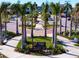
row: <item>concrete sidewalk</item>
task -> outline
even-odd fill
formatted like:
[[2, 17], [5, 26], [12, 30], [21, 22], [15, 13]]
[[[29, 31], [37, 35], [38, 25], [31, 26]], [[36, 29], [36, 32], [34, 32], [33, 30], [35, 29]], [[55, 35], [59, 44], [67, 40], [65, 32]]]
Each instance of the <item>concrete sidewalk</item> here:
[[[63, 37], [59, 36], [57, 36], [58, 39], [63, 42], [63, 44], [67, 45], [64, 47], [70, 51], [68, 52], [63, 54], [57, 55], [44, 56], [40, 56], [30, 55], [24, 54], [17, 52], [14, 51], [15, 48], [18, 43], [21, 39], [21, 36], [17, 36], [19, 37], [12, 38], [6, 45], [2, 46], [0, 46], [0, 52], [10, 58], [75, 58], [79, 57], [79, 47], [77, 47], [73, 46], [74, 43]], [[53, 35], [48, 34], [48, 36], [52, 37], [51, 36]], [[28, 36], [29, 36], [29, 35], [28, 34]]]

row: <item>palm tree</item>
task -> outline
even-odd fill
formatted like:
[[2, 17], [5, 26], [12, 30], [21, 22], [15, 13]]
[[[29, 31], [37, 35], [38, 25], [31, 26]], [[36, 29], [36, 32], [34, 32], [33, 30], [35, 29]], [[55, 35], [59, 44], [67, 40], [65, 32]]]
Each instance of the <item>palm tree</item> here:
[[77, 31], [78, 20], [79, 18], [78, 19], [79, 13], [79, 3], [77, 3], [75, 9], [75, 34]]
[[2, 21], [1, 17], [2, 9], [3, 5], [1, 3], [0, 10], [0, 45], [2, 45], [2, 34], [1, 36], [2, 32]]
[[10, 3], [5, 3], [4, 12], [3, 10], [3, 15], [5, 26], [5, 33], [6, 35], [7, 27], [7, 22], [9, 21], [9, 17], [8, 10], [7, 12], [9, 5], [10, 7]]
[[43, 3], [42, 8], [43, 8], [42, 13], [42, 17], [44, 21], [44, 25], [45, 33], [45, 39], [47, 36], [47, 23], [49, 15], [48, 12], [49, 5], [47, 3], [44, 5]]
[[70, 38], [72, 34], [72, 17], [73, 17], [71, 13], [70, 25], [70, 29], [69, 36]]
[[60, 27], [60, 33], [59, 33], [61, 36], [62, 32], [62, 24], [61, 15], [64, 11], [64, 8], [62, 7], [61, 6], [59, 12], [60, 10], [59, 15]]
[[72, 26], [73, 14], [74, 10], [73, 12], [72, 7], [71, 5], [71, 10], [70, 14], [71, 12], [70, 21], [70, 27], [69, 38], [72, 34]]
[[37, 10], [37, 5], [35, 1], [33, 5], [33, 10]]
[[62, 32], [62, 25], [61, 14], [59, 15], [60, 23], [60, 33], [59, 33], [61, 36]]
[[[31, 29], [32, 27], [31, 32], [32, 44], [33, 42], [33, 27], [34, 23], [37, 19], [38, 15], [37, 9], [37, 5], [35, 1], [34, 4], [32, 6], [32, 14], [31, 12], [32, 16], [32, 19], [31, 22], [32, 20]], [[31, 45], [33, 46], [33, 44]]]
[[1, 19], [2, 14], [9, 5], [9, 4], [5, 2], [2, 2], [1, 6], [0, 4], [0, 44], [4, 43], [3, 42], [2, 37], [2, 17]]
[[21, 19], [22, 23], [22, 47], [20, 48], [24, 49], [27, 43], [27, 38], [26, 33], [27, 35], [26, 28], [26, 22], [27, 18], [26, 13], [26, 9], [27, 5], [25, 3], [24, 5], [18, 4], [18, 7], [17, 8], [19, 9], [19, 13], [21, 17], [22, 21]]
[[34, 20], [34, 23], [37, 19], [38, 15], [37, 6], [36, 2], [34, 2], [34, 4], [32, 6], [32, 12]]
[[65, 36], [67, 32], [67, 21], [68, 13], [69, 15], [71, 8], [72, 10], [72, 6], [67, 2], [66, 2], [64, 7], [65, 13], [66, 11], [66, 16], [65, 27]]
[[11, 8], [14, 12], [16, 16], [16, 33], [18, 36], [19, 32], [18, 25], [18, 21], [19, 11], [18, 13], [19, 8], [17, 8], [18, 6], [18, 4], [12, 4]]
[[45, 7], [45, 3], [43, 2], [41, 6], [42, 6], [42, 14], [43, 12]]
[[54, 40], [53, 45], [53, 47], [56, 48], [57, 44], [57, 34], [56, 36], [57, 32], [57, 23], [58, 19], [57, 21], [57, 16], [60, 12], [60, 4], [59, 3], [53, 4], [55, 3], [51, 3], [50, 6], [52, 10], [52, 14], [56, 17], [53, 18], [55, 18], [54, 23], [55, 24], [54, 27], [54, 37], [53, 42]]
[[36, 8], [36, 2], [35, 4], [31, 4], [31, 2], [28, 2], [27, 4], [27, 8], [31, 9], [30, 10], [30, 13], [28, 14], [28, 18], [32, 19], [31, 20], [31, 33], [32, 45], [33, 47], [33, 20], [34, 20], [33, 16], [33, 12]]
[[74, 21], [75, 29], [74, 30], [76, 35], [77, 29], [77, 17], [76, 10], [74, 10], [73, 15], [74, 16], [74, 20], [72, 21]]

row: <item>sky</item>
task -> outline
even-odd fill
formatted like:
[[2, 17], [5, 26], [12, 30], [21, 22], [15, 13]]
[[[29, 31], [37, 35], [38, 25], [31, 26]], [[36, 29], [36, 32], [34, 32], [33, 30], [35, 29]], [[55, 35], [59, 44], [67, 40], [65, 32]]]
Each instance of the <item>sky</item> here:
[[[79, 0], [47, 0], [49, 3], [52, 2], [56, 3], [59, 2], [62, 4], [63, 4], [67, 1], [72, 4], [73, 8], [75, 5], [75, 4], [79, 2]], [[39, 6], [43, 3], [41, 2], [46, 2], [46, 0], [20, 0], [20, 3], [24, 3], [29, 2], [29, 1], [33, 3], [34, 2], [36, 2]], [[2, 2], [6, 2], [17, 3], [18, 0], [0, 0], [0, 5], [1, 3]]]

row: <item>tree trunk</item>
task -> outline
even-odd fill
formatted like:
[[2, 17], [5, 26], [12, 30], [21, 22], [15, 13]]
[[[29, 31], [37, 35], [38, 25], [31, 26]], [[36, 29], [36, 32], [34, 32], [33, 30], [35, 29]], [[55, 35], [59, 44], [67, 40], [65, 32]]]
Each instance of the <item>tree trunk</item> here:
[[26, 25], [26, 19], [24, 22], [24, 38], [26, 44], [27, 42], [27, 36]]
[[1, 46], [3, 41], [2, 38], [2, 23], [1, 16], [1, 12], [0, 14], [0, 44]]
[[7, 30], [7, 22], [5, 20], [4, 24], [5, 22], [5, 31], [4, 40], [6, 38], [7, 32], [6, 34]]
[[20, 48], [25, 49], [26, 43], [27, 42], [26, 39], [26, 27], [25, 26], [26, 22], [23, 21], [23, 15], [22, 18], [22, 47]]
[[45, 35], [44, 33], [46, 39], [47, 35], [47, 24], [46, 26], [47, 22], [48, 21], [44, 21], [45, 23], [45, 29], [44, 27], [45, 31]]
[[75, 18], [75, 35], [77, 32], [77, 15]]
[[69, 37], [71, 37], [72, 33], [72, 17], [71, 15], [70, 26], [70, 32]]
[[54, 33], [55, 29], [54, 31], [55, 26], [55, 22], [53, 22], [53, 28], [52, 35], [53, 43], [54, 45], [54, 39], [55, 41], [54, 37]]
[[53, 45], [55, 49], [57, 45], [57, 14], [55, 17], [55, 22], [54, 33], [54, 45]]
[[16, 21], [16, 34], [18, 35], [19, 34], [18, 25], [18, 18]]
[[5, 22], [5, 33], [7, 30], [7, 22]]
[[77, 31], [77, 22], [75, 22], [75, 35]]
[[65, 36], [67, 32], [67, 14], [66, 16], [65, 27]]
[[33, 46], [33, 22], [34, 18], [32, 18], [32, 22], [31, 27], [32, 28], [31, 30], [31, 34], [32, 44], [32, 48]]
[[60, 21], [60, 36], [62, 33], [62, 25], [61, 16], [59, 16], [60, 18], [59, 17]]

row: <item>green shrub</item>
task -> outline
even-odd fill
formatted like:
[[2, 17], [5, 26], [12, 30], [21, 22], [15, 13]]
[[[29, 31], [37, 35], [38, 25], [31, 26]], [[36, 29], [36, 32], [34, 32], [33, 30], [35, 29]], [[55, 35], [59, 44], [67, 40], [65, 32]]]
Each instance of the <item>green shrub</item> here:
[[51, 49], [53, 48], [53, 44], [51, 44], [48, 49], [52, 50]]
[[57, 47], [52, 49], [52, 54], [56, 55], [57, 54], [65, 53], [66, 52], [64, 48], [60, 45], [57, 45]]
[[68, 30], [66, 33], [64, 31], [63, 34], [64, 36], [68, 36], [69, 34]]
[[77, 43], [73, 45], [78, 46], [79, 46], [79, 43]]
[[29, 54], [30, 52], [30, 51], [27, 47], [26, 49], [16, 48], [15, 51], [17, 52], [26, 53], [24, 54]]
[[67, 31], [65, 36], [65, 32], [64, 31], [62, 36], [69, 39], [72, 39], [76, 37], [77, 38], [79, 38], [79, 32], [76, 32], [76, 34], [73, 30], [72, 33], [71, 37], [67, 36], [69, 35], [69, 31]]
[[21, 48], [22, 43], [21, 40], [20, 40], [17, 45], [17, 48]]
[[13, 37], [18, 36], [22, 34], [19, 34], [17, 35], [16, 33], [7, 31], [3, 31], [3, 36], [4, 34], [6, 38], [11, 39]]
[[75, 37], [79, 39], [79, 35], [73, 35], [69, 38], [72, 39], [76, 38]]

